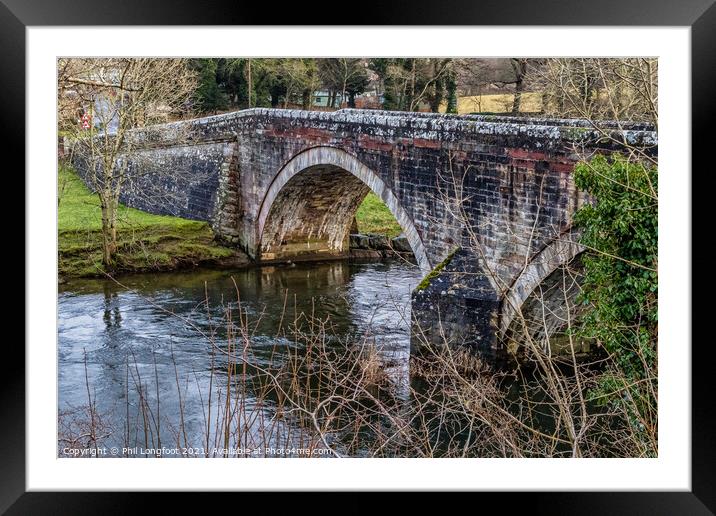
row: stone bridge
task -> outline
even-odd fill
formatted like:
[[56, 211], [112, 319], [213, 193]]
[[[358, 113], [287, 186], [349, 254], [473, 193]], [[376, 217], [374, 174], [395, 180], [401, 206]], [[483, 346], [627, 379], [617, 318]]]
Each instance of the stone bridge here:
[[[584, 121], [480, 116], [465, 116], [358, 110], [320, 112], [268, 109], [253, 109], [146, 128], [132, 133], [121, 161], [127, 167], [129, 179], [121, 202], [151, 212], [209, 221], [219, 239], [241, 248], [258, 262], [346, 257], [353, 214], [369, 191], [375, 192], [384, 201], [402, 228], [421, 269], [429, 275], [413, 294], [414, 327], [430, 341], [445, 338], [472, 346], [489, 355], [498, 356], [505, 350], [504, 337], [526, 301], [560, 266], [571, 261], [580, 251], [570, 232], [573, 213], [585, 199], [575, 188], [571, 174], [577, 161], [593, 153], [616, 151], [622, 141], [650, 145], [656, 155], [657, 135], [646, 126], [613, 124], [607, 139]], [[92, 169], [83, 153], [76, 153], [75, 166], [85, 180]]]

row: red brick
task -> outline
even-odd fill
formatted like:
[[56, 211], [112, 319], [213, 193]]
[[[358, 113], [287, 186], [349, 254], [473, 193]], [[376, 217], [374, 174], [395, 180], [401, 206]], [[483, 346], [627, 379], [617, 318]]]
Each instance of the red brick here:
[[529, 150], [518, 148], [506, 148], [506, 154], [510, 157], [514, 159], [519, 159], [536, 160], [538, 161], [547, 159], [548, 155], [544, 152]]
[[574, 163], [560, 162], [549, 162], [549, 170], [555, 172], [571, 174], [574, 169]]

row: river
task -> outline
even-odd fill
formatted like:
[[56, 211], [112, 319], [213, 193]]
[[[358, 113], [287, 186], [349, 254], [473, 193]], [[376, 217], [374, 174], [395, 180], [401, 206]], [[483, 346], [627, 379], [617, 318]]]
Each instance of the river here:
[[[276, 330], [291, 325], [299, 313], [308, 314], [311, 321], [329, 321], [331, 345], [335, 346], [370, 335], [380, 361], [380, 367], [397, 387], [407, 382], [410, 344], [410, 293], [423, 276], [416, 266], [398, 261], [360, 264], [340, 261], [251, 268], [229, 271], [209, 270], [124, 276], [118, 280], [76, 279], [60, 285], [58, 305], [58, 358], [59, 456], [71, 455], [84, 448], [115, 456], [177, 455], [202, 456], [250, 455], [252, 451], [217, 449], [215, 445], [229, 442], [218, 436], [221, 393], [227, 390], [226, 372], [228, 359], [216, 350], [225, 350], [229, 336], [226, 321], [229, 313], [237, 322], [243, 316], [254, 365], [268, 365], [284, 350], [298, 345], [291, 333]], [[271, 425], [270, 443], [277, 446], [290, 442], [280, 436], [292, 423], [276, 415], [276, 406], [247, 392], [236, 406], [244, 411], [245, 425], [258, 432]], [[235, 440], [248, 446], [250, 439]], [[95, 439], [90, 443], [86, 434], [92, 434]]]

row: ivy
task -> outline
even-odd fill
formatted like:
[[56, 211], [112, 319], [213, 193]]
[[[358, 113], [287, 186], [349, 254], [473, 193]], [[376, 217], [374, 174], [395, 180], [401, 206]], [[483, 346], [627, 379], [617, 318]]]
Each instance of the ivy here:
[[628, 415], [629, 421], [636, 433], [643, 430], [645, 414], [655, 412], [658, 322], [658, 230], [657, 167], [630, 161], [620, 154], [609, 157], [599, 156], [576, 166], [574, 176], [577, 187], [587, 192], [592, 200], [577, 211], [574, 223], [582, 229], [581, 243], [586, 247], [583, 259], [585, 270], [583, 289], [577, 300], [590, 308], [583, 311], [578, 332], [583, 337], [593, 339], [615, 359], [598, 386], [591, 393], [594, 400]]

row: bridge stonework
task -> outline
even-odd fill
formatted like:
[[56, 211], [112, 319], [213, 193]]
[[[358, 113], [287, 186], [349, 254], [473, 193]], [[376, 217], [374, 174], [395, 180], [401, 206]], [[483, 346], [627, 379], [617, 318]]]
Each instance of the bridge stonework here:
[[[121, 202], [147, 211], [209, 221], [220, 239], [242, 248], [258, 262], [346, 257], [351, 221], [364, 196], [372, 190], [385, 202], [402, 227], [419, 264], [426, 274], [440, 264], [441, 273], [434, 273], [413, 293], [414, 326], [431, 341], [448, 337], [498, 357], [502, 351], [500, 339], [516, 310], [513, 303], [523, 303], [539, 282], [555, 267], [576, 254], [573, 246], [556, 245], [571, 226], [573, 213], [585, 199], [574, 186], [572, 171], [582, 153], [615, 151], [619, 146], [603, 139], [586, 124], [578, 121], [345, 110], [330, 113], [268, 109], [254, 109], [152, 127], [133, 133], [128, 144], [128, 183]], [[657, 147], [656, 134], [647, 127], [633, 125], [614, 129], [616, 138]], [[93, 169], [79, 152], [74, 163], [83, 178]]]

